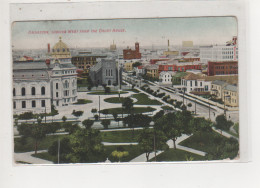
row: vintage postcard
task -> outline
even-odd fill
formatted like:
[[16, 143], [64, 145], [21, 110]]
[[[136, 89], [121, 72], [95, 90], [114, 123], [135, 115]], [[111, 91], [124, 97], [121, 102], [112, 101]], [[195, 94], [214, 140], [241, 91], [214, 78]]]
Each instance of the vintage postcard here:
[[222, 17], [172, 17], [166, 18], [112, 19], [43, 21], [17, 21], [12, 23], [11, 32], [13, 80], [13, 106], [14, 160], [16, 164], [58, 164], [91, 163], [119, 163], [210, 161], [231, 161], [240, 159], [239, 144], [239, 86], [238, 73], [239, 49], [238, 26], [236, 17], [228, 16]]

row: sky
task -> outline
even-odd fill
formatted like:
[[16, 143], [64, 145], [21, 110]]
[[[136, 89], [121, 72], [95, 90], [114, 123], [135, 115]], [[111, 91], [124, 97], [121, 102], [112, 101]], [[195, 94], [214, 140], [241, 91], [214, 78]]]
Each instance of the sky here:
[[[233, 36], [237, 36], [237, 21], [235, 17], [198, 17], [196, 18], [169, 18], [135, 19], [122, 19], [100, 20], [83, 20], [61, 21], [42, 21], [16, 22], [12, 23], [12, 45], [14, 49], [42, 49], [47, 48], [47, 44], [50, 43], [51, 47], [62, 37], [62, 40], [71, 48], [82, 48], [107, 47], [114, 42], [118, 46], [122, 47], [133, 46], [136, 41], [140, 42], [140, 46], [166, 46], [168, 38], [170, 41], [170, 45], [181, 45], [183, 41], [193, 41], [194, 45], [200, 45], [223, 44], [227, 41], [231, 40]], [[69, 33], [68, 30], [73, 30], [78, 33]], [[66, 31], [66, 33], [54, 33], [57, 31]], [[113, 29], [117, 29], [122, 32], [113, 32]], [[100, 32], [100, 29], [109, 31], [107, 32]], [[36, 33], [34, 32], [44, 31], [44, 33]], [[98, 32], [92, 32], [92, 30], [96, 30]]]

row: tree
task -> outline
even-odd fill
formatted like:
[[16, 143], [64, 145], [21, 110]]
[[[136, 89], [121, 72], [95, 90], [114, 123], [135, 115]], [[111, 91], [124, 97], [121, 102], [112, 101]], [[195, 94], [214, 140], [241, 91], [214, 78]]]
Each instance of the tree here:
[[87, 87], [89, 92], [90, 90], [91, 92], [92, 86], [88, 85], [90, 86]]
[[107, 114], [109, 114], [109, 110], [108, 109], [104, 109], [103, 111], [102, 109], [102, 114], [104, 114], [105, 115], [105, 119]]
[[22, 124], [18, 126], [18, 130], [20, 134], [24, 137], [30, 137], [34, 139], [34, 146], [35, 154], [37, 154], [38, 146], [39, 142], [45, 137], [48, 132], [49, 134], [48, 130], [44, 124], [42, 124], [40, 120], [39, 120], [37, 124], [33, 123], [34, 124], [30, 124], [22, 123]]
[[72, 115], [77, 116], [75, 117], [79, 117], [82, 116], [83, 112], [84, 111], [77, 111], [73, 110]]
[[99, 117], [100, 116], [96, 114], [95, 116], [94, 114], [95, 121], [98, 121]]
[[105, 87], [104, 90], [105, 88], [105, 93], [110, 93], [111, 90], [110, 87]]
[[121, 146], [118, 146], [116, 150], [111, 153], [111, 154], [113, 157], [118, 159], [118, 163], [119, 162], [122, 160], [120, 159], [129, 155], [129, 152], [124, 150], [125, 149]]
[[91, 111], [92, 114], [93, 112], [93, 117], [96, 112], [97, 114], [97, 109], [95, 108], [94, 107]]
[[136, 85], [134, 84], [132, 84], [132, 88], [133, 90]]
[[65, 116], [63, 116], [62, 119], [63, 122], [65, 123], [67, 119], [67, 117]]
[[108, 119], [103, 119], [101, 122], [102, 126], [103, 124], [104, 129], [108, 129], [109, 124], [110, 126], [111, 121]]
[[222, 134], [222, 130], [228, 131], [233, 124], [233, 122], [226, 119], [226, 116], [222, 114], [223, 115], [220, 115], [216, 117], [216, 121], [215, 126], [216, 128], [221, 130], [221, 134]]
[[[67, 163], [71, 162], [66, 158], [66, 154], [67, 155], [72, 152], [72, 151], [69, 138], [67, 137], [66, 137], [60, 140], [60, 149], [58, 152], [58, 141], [54, 141], [52, 144], [48, 149], [48, 153], [53, 156], [57, 156], [59, 151], [59, 162], [62, 163]], [[57, 157], [54, 162], [57, 162], [58, 161]]]
[[169, 113], [160, 118], [156, 121], [155, 122], [155, 129], [160, 130], [165, 134], [167, 138], [172, 140], [173, 141], [174, 149], [176, 149], [176, 142], [177, 138], [181, 136], [183, 134], [191, 134], [192, 131], [189, 125], [189, 121], [190, 121], [192, 117], [191, 114], [185, 111], [185, 113], [183, 112]]
[[143, 64], [139, 62], [136, 62], [132, 64], [133, 68], [136, 67], [141, 66]]
[[118, 122], [118, 127], [119, 125], [119, 121], [118, 114], [114, 112], [113, 114], [112, 114], [115, 121]]
[[82, 124], [87, 128], [85, 129], [90, 129], [94, 123], [94, 120], [87, 119], [83, 121], [82, 120]]
[[201, 133], [204, 132], [211, 132], [212, 130], [211, 125], [210, 127], [211, 122], [210, 121], [205, 119], [206, 118], [198, 117], [199, 118], [194, 118], [190, 121], [190, 125], [193, 131], [193, 133], [199, 133], [201, 137]]
[[156, 113], [153, 117], [153, 121], [155, 121], [160, 118], [164, 115], [164, 110], [160, 110], [160, 111]]
[[127, 114], [130, 114], [132, 112], [134, 104], [133, 105], [133, 100], [130, 98], [128, 97], [124, 99], [122, 103], [122, 106], [125, 111], [129, 113]]
[[95, 162], [104, 161], [104, 147], [101, 142], [101, 138], [100, 131], [95, 129], [82, 129], [80, 130], [76, 130], [73, 134], [69, 136], [69, 140], [71, 148], [71, 152], [70, 153], [66, 155], [66, 159], [73, 163], [82, 163]]
[[158, 130], [154, 130], [149, 128], [145, 128], [140, 134], [138, 138], [139, 145], [142, 152], [145, 152], [147, 161], [149, 160], [149, 154], [155, 150], [156, 153], [158, 150], [164, 150], [168, 149], [168, 145], [166, 144], [167, 140], [167, 138], [163, 132]]
[[19, 115], [18, 119], [29, 120], [29, 119], [33, 119], [33, 117], [34, 117], [32, 112], [26, 112], [24, 113]]

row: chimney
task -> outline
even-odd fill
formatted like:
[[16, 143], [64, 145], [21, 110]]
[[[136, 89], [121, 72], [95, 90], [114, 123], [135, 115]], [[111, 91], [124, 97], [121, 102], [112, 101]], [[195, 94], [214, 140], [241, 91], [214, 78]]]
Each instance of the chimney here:
[[48, 53], [50, 53], [50, 44], [49, 42], [47, 46], [48, 48]]
[[169, 38], [168, 40], [168, 51], [170, 51], [169, 47], [170, 45]]

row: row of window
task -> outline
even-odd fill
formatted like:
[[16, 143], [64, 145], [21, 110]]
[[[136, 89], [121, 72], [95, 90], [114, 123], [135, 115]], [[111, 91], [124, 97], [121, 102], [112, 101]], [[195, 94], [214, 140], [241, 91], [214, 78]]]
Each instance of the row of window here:
[[112, 69], [106, 69], [106, 76], [113, 76], [112, 73]]
[[[26, 108], [28, 106], [29, 108], [29, 103], [28, 105], [29, 101], [22, 101], [22, 108]], [[31, 106], [32, 108], [36, 108], [36, 101], [34, 100], [31, 101]], [[41, 100], [41, 107], [45, 107], [45, 100]], [[16, 103], [14, 100], [13, 104], [13, 108], [16, 109]]]
[[[25, 87], [22, 87], [21, 90], [21, 96], [25, 96], [26, 95], [26, 91]], [[36, 95], [36, 89], [37, 88], [33, 87], [31, 89], [31, 95]], [[41, 87], [41, 95], [45, 95], [45, 87], [43, 87], [45, 86]], [[16, 96], [16, 90], [17, 89], [13, 88], [13, 96]]]
[[216, 71], [216, 75], [222, 75], [227, 74], [225, 75], [232, 74], [238, 74], [238, 72], [236, 71], [225, 71], [227, 72], [223, 71]]
[[56, 52], [54, 51], [61, 52], [59, 51], [65, 52], [67, 52], [65, 51], [69, 52], [69, 49], [65, 49], [64, 47], [61, 51], [59, 48], [56, 50], [54, 49], [51, 51]]
[[215, 66], [215, 69], [229, 69], [227, 68], [232, 69], [237, 69], [239, 67], [235, 66]]

